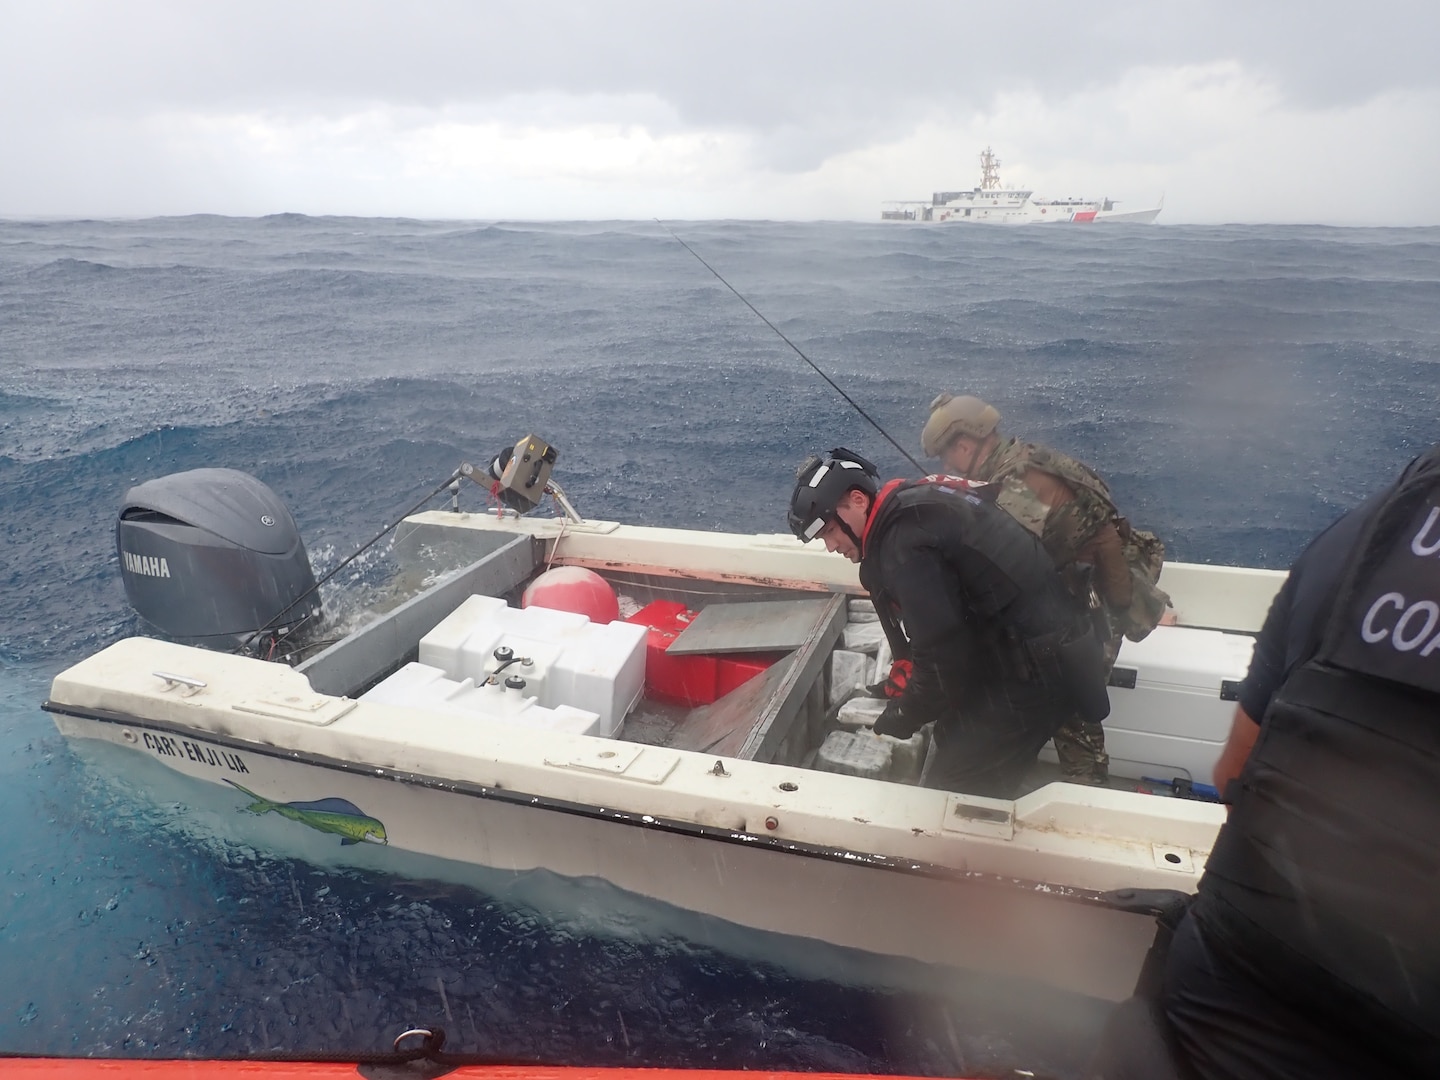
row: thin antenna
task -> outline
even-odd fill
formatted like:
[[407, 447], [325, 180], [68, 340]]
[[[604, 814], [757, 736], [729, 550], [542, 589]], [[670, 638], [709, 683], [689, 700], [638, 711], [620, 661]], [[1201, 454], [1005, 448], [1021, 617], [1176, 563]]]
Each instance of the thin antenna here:
[[657, 218], [657, 222], [683, 247], [691, 254], [778, 336], [813, 370], [833, 388], [841, 397], [922, 474], [928, 472], [911, 454], [892, 437], [857, 403], [743, 295], [736, 290], [731, 284], [687, 243]]
[[980, 156], [980, 163], [982, 167], [982, 177], [980, 189], [986, 191], [999, 189], [1001, 185], [998, 171], [1001, 161], [995, 157], [990, 147], [988, 145]]

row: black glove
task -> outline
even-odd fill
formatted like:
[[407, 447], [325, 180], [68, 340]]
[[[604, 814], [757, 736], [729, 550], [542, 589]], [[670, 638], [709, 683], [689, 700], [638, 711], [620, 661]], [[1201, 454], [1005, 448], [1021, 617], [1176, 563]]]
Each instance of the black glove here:
[[899, 698], [891, 699], [872, 727], [875, 734], [891, 736], [900, 739], [908, 739], [913, 736], [919, 725], [913, 723], [905, 717]]

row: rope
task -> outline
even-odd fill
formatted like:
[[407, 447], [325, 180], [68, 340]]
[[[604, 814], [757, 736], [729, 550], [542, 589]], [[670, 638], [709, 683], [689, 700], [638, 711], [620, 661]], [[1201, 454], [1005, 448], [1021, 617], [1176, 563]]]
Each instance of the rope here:
[[[244, 652], [261, 635], [272, 628], [284, 615], [317, 591], [323, 585], [386, 535], [397, 527], [408, 517], [416, 512], [460, 478], [461, 473], [458, 469], [443, 482], [393, 522], [387, 525], [378, 533], [316, 582], [312, 586], [251, 634], [235, 651]], [[272, 646], [287, 637], [298, 628], [298, 624], [285, 634], [277, 635]]]
[[786, 344], [863, 418], [924, 476], [928, 471], [875, 420], [744, 296], [688, 244], [659, 220], [655, 219], [675, 240], [691, 254]]
[[559, 501], [552, 492], [552, 499], [558, 510], [561, 523], [560, 529], [550, 549], [546, 564], [547, 573], [551, 568], [561, 542], [563, 539], [569, 524], [569, 519]]

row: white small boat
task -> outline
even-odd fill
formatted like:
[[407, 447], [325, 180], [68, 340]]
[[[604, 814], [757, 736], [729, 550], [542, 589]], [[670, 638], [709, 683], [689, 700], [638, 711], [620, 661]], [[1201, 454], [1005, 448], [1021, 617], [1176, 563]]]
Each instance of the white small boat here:
[[[334, 844], [335, 858], [385, 845], [467, 865], [603, 879], [634, 893], [750, 927], [882, 954], [1025, 978], [1109, 1000], [1127, 996], [1153, 934], [1153, 913], [1171, 895], [1193, 892], [1225, 810], [1215, 803], [1051, 782], [1012, 802], [935, 791], [913, 783], [923, 741], [882, 739], [836, 710], [836, 699], [886, 666], [852, 564], [786, 535], [733, 535], [557, 517], [448, 509], [416, 513], [402, 523], [394, 546], [405, 579], [427, 582], [411, 596], [296, 666], [144, 637], [122, 639], [57, 675], [45, 706], [65, 736], [119, 746], [229, 794], [235, 809]], [[1206, 782], [1229, 726], [1234, 689], [1282, 573], [1174, 563], [1162, 575], [1181, 620], [1123, 648], [1112, 684], [1108, 742], [1116, 775]], [[643, 620], [649, 604], [713, 614], [707, 662], [756, 645], [770, 649], [749, 677], [710, 704], [657, 706], [643, 690], [673, 654]], [[580, 615], [514, 605], [528, 583], [559, 566], [598, 572], [641, 616], [603, 626]], [[146, 588], [163, 589], [183, 576], [177, 559], [162, 565], [121, 535], [123, 565], [140, 567]], [[174, 532], [174, 519], [147, 508], [135, 518]]]

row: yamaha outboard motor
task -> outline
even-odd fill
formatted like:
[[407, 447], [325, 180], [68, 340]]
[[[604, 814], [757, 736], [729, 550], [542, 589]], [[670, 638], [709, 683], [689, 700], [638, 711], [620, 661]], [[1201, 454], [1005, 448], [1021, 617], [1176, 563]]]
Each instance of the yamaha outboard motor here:
[[116, 527], [116, 541], [127, 599], [144, 620], [174, 641], [231, 651], [249, 642], [260, 630], [279, 636], [320, 614], [320, 602], [308, 557], [290, 512], [268, 486], [251, 476], [233, 469], [205, 468], [174, 474], [140, 484], [128, 490]]

